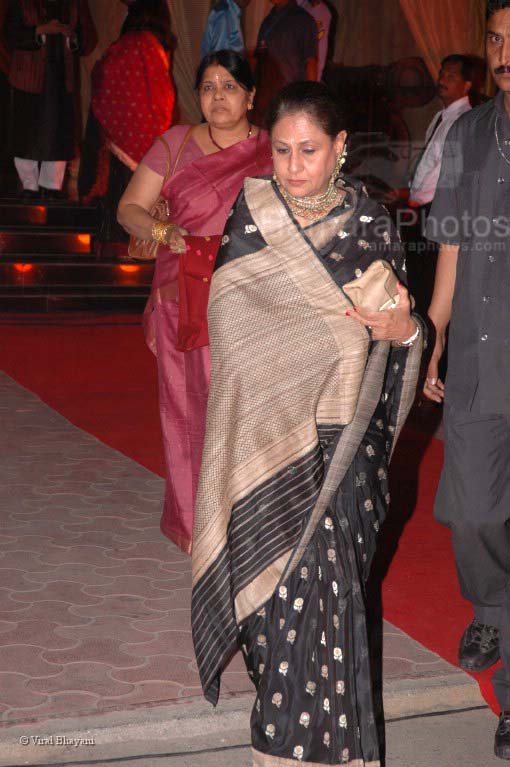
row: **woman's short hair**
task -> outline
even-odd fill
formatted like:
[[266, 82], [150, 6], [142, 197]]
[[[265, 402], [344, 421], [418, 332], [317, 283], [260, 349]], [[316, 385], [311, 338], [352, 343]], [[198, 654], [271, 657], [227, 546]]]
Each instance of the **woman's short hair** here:
[[195, 90], [199, 89], [203, 79], [205, 71], [212, 66], [220, 66], [227, 70], [241, 87], [250, 92], [255, 86], [253, 76], [249, 65], [246, 59], [238, 53], [232, 50], [219, 50], [211, 53], [205, 56], [200, 63], [197, 71], [195, 83]]
[[323, 83], [312, 81], [301, 81], [290, 84], [281, 90], [273, 99], [266, 115], [266, 126], [271, 134], [276, 122], [285, 116], [303, 112], [329, 136], [333, 139], [345, 128], [345, 120], [342, 111], [328, 89]]

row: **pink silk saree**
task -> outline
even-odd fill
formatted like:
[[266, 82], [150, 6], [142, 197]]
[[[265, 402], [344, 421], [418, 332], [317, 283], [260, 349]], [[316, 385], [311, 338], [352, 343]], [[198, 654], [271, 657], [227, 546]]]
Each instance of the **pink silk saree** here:
[[[179, 311], [178, 278], [179, 255], [164, 247], [159, 247], [151, 295], [144, 316], [147, 343], [157, 356], [158, 368], [160, 413], [165, 454], [166, 474], [166, 490], [161, 525], [161, 531], [187, 553], [191, 553], [194, 506], [200, 469], [205, 428], [210, 369], [209, 346], [183, 353], [176, 349]], [[221, 234], [229, 213], [246, 177], [265, 175], [273, 172], [268, 134], [260, 133], [258, 137], [244, 140], [229, 148], [210, 155], [203, 155], [190, 137], [180, 156], [184, 161], [187, 155], [191, 160], [180, 166], [164, 187], [163, 194], [168, 198], [172, 221], [187, 229], [191, 235], [206, 237]], [[172, 130], [174, 135], [179, 131], [180, 145], [186, 133], [185, 125]], [[170, 145], [171, 153], [174, 158], [182, 147]]]

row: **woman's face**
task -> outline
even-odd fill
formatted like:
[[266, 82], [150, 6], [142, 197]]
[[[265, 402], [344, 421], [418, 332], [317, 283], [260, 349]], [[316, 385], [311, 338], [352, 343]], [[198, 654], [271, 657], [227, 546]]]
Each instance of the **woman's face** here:
[[302, 197], [321, 194], [326, 190], [338, 156], [343, 150], [347, 134], [343, 130], [334, 140], [304, 112], [284, 116], [275, 123], [271, 132], [272, 152], [275, 173], [279, 182], [287, 192], [296, 197]]
[[200, 101], [202, 113], [209, 124], [218, 128], [232, 128], [246, 117], [248, 106], [253, 103], [254, 92], [247, 92], [224, 67], [217, 65], [212, 65], [205, 70], [199, 90]]

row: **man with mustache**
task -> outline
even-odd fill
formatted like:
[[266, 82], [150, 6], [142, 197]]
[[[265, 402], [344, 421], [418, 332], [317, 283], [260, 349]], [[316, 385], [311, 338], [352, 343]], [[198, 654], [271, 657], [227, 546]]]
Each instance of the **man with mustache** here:
[[410, 191], [409, 204], [413, 207], [429, 206], [432, 201], [435, 193], [440, 171], [444, 144], [449, 130], [455, 121], [465, 112], [471, 109], [468, 94], [472, 86], [473, 64], [467, 56], [453, 54], [442, 60], [437, 83], [437, 93], [443, 104], [443, 109], [434, 116], [427, 130], [424, 151], [416, 168]]
[[467, 56], [452, 54], [442, 60], [437, 82], [437, 93], [443, 104], [443, 109], [436, 113], [430, 123], [425, 136], [425, 143], [415, 169], [410, 191], [408, 204], [414, 211], [411, 221], [411, 228], [406, 230], [408, 246], [407, 251], [407, 261], [409, 280], [419, 311], [426, 312], [432, 295], [438, 250], [437, 243], [426, 240], [423, 236], [423, 227], [430, 210], [438, 182], [444, 145], [449, 131], [455, 121], [463, 114], [471, 109], [468, 94], [472, 86], [473, 74], [473, 63]]
[[[510, 760], [510, 300], [510, 40], [510, 0], [488, 0], [486, 47], [488, 65], [499, 91], [494, 99], [461, 116], [450, 130], [444, 148], [441, 172], [425, 235], [440, 244], [434, 292], [428, 314], [437, 332], [424, 390], [425, 395], [438, 403], [444, 400], [445, 442], [445, 461], [435, 506], [436, 519], [450, 527], [461, 591], [473, 607], [474, 618], [464, 632], [459, 647], [459, 665], [473, 672], [489, 668], [501, 657], [502, 664], [493, 675], [493, 685], [501, 711], [494, 744], [495, 756]], [[443, 352], [449, 323], [448, 377], [445, 387], [438, 375], [438, 364]]]

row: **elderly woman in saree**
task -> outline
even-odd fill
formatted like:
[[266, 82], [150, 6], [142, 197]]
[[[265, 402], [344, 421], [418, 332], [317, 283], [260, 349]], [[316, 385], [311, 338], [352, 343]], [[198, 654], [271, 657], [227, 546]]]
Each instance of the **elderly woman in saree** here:
[[247, 179], [227, 223], [212, 282], [208, 313], [212, 368], [205, 443], [194, 525], [192, 622], [195, 650], [205, 697], [214, 704], [218, 700], [221, 672], [239, 647], [257, 691], [251, 722], [254, 766], [266, 767], [302, 764], [374, 767], [379, 764], [378, 738], [374, 719], [365, 614], [365, 584], [389, 501], [388, 464], [397, 438], [413, 400], [423, 343], [422, 322], [412, 314], [409, 294], [403, 284], [405, 269], [400, 244], [385, 209], [369, 199], [360, 183], [340, 173], [346, 137], [337, 106], [321, 83], [294, 83], [281, 92], [270, 109], [269, 122], [275, 177]]
[[[203, 58], [197, 73], [196, 84], [205, 121], [198, 125], [175, 125], [155, 142], [138, 167], [119, 204], [118, 219], [129, 233], [145, 240], [159, 242], [152, 293], [145, 312], [146, 337], [158, 361], [160, 412], [166, 463], [166, 491], [161, 526], [163, 532], [187, 553], [191, 552], [192, 521], [204, 436], [210, 366], [206, 321], [207, 302], [210, 277], [220, 239], [228, 214], [246, 177], [268, 173], [273, 169], [268, 134], [249, 123], [255, 90], [251, 71], [245, 59], [233, 51], [220, 51]], [[170, 215], [170, 224], [157, 220], [149, 213], [161, 194], [167, 202]]]

